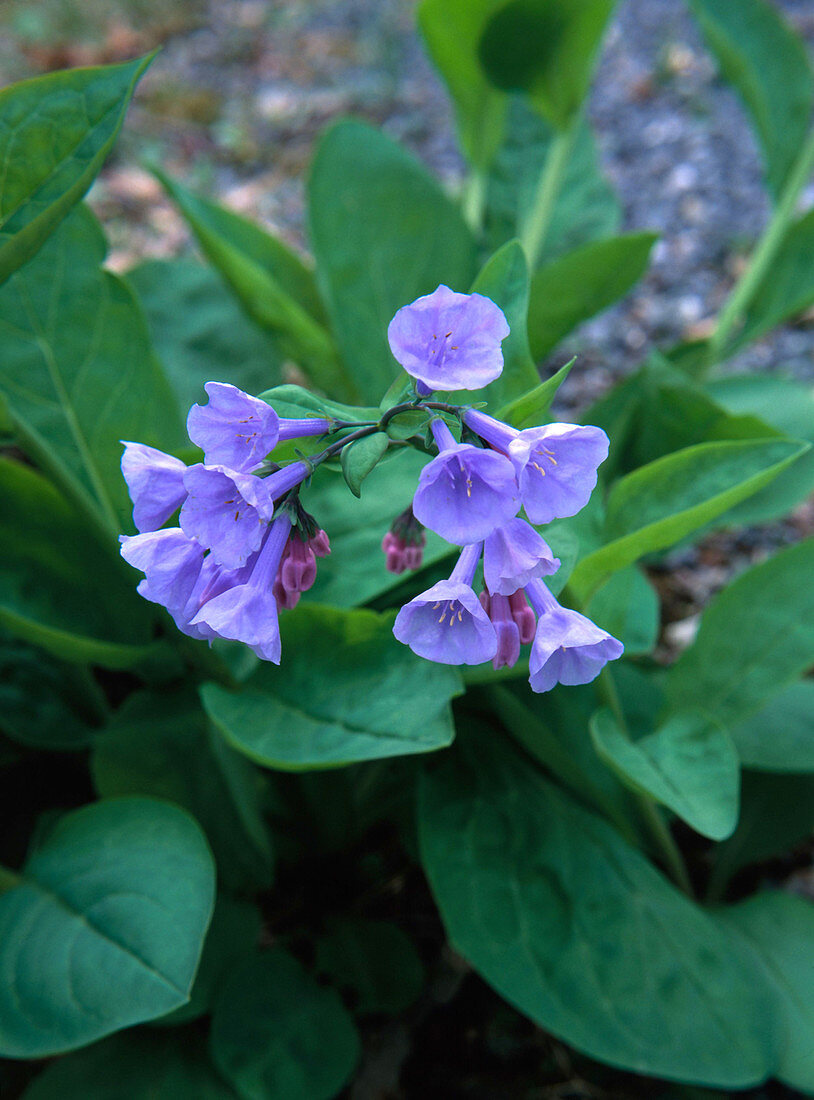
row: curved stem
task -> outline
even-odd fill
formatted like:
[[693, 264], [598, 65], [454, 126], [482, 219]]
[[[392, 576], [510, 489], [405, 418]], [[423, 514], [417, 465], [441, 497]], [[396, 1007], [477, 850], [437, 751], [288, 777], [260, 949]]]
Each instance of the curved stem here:
[[530, 269], [533, 274], [538, 266], [549, 229], [556, 202], [560, 192], [575, 138], [578, 122], [578, 118], [563, 130], [557, 130], [551, 140], [544, 166], [539, 178], [530, 210], [520, 229], [519, 235], [528, 259]]
[[754, 251], [749, 265], [735, 286], [718, 319], [715, 331], [710, 338], [708, 362], [708, 367], [723, 356], [732, 331], [751, 302], [760, 284], [767, 273], [784, 239], [790, 222], [794, 214], [797, 201], [814, 168], [814, 130], [802, 148], [772, 217]]

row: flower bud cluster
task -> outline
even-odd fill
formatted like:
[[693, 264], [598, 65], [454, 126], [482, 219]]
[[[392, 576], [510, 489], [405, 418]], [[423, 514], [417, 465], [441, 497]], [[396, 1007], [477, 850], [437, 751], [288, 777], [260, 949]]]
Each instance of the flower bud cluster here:
[[[437, 583], [401, 608], [394, 623], [394, 635], [420, 656], [445, 664], [479, 664], [491, 659], [496, 669], [516, 664], [522, 645], [530, 643], [530, 685], [535, 692], [547, 691], [557, 683], [576, 684], [592, 681], [607, 661], [620, 657], [623, 645], [578, 612], [560, 606], [541, 578], [557, 572], [560, 562], [533, 526], [576, 515], [588, 502], [597, 480], [597, 468], [608, 455], [608, 440], [602, 429], [570, 424], [551, 424], [520, 431], [474, 408], [456, 409], [458, 426], [472, 432], [478, 443], [458, 442], [444, 416], [433, 419], [430, 428], [438, 454], [422, 470], [412, 506], [415, 519], [463, 551], [448, 580]], [[500, 344], [510, 329], [497, 305], [479, 295], [459, 295], [443, 286], [399, 311], [387, 332], [394, 356], [425, 390], [476, 389], [500, 376], [503, 362]], [[482, 557], [484, 589], [478, 598], [472, 585]]]
[[[134, 506], [134, 522], [140, 534], [120, 537], [122, 557], [146, 575], [137, 587], [142, 597], [166, 607], [181, 631], [195, 638], [240, 640], [251, 647], [259, 657], [279, 664], [281, 650], [277, 608], [292, 608], [316, 579], [316, 557], [330, 554], [328, 538], [293, 500], [289, 506], [286, 498], [312, 473], [310, 463], [300, 460], [266, 473], [265, 462], [279, 441], [328, 433], [332, 424], [326, 418], [281, 419], [270, 406], [230, 385], [210, 381], [205, 387], [209, 402], [191, 408], [186, 425], [190, 439], [204, 451], [204, 462], [188, 466], [176, 458], [139, 443], [126, 442], [121, 466]], [[180, 509], [177, 527], [162, 526]]]

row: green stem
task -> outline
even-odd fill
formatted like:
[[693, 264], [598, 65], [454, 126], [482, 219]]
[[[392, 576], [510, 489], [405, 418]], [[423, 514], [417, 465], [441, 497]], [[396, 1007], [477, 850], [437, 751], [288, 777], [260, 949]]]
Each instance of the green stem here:
[[0, 866], [0, 894], [19, 885], [22, 880], [21, 876], [17, 873], [1, 865]]
[[[644, 822], [657, 849], [661, 855], [665, 866], [673, 880], [686, 894], [693, 896], [693, 890], [682, 855], [655, 801], [649, 796], [640, 792], [631, 791], [632, 796], [636, 802]], [[606, 666], [596, 681], [598, 693], [613, 713], [619, 727], [625, 736], [630, 737], [629, 730], [612, 674]]]
[[486, 175], [483, 169], [473, 167], [465, 182], [461, 198], [463, 216], [473, 234], [478, 237], [482, 228], [486, 199]]
[[560, 192], [575, 138], [578, 120], [574, 120], [567, 129], [556, 131], [551, 141], [544, 166], [539, 178], [530, 211], [520, 229], [520, 238], [526, 253], [531, 271], [536, 271], [549, 229], [556, 201]]
[[708, 367], [725, 356], [727, 344], [733, 329], [742, 317], [773, 262], [786, 234], [790, 222], [794, 215], [798, 199], [814, 168], [814, 130], [802, 148], [773, 214], [754, 252], [747, 268], [735, 286], [718, 319], [715, 331], [710, 338], [709, 346]]

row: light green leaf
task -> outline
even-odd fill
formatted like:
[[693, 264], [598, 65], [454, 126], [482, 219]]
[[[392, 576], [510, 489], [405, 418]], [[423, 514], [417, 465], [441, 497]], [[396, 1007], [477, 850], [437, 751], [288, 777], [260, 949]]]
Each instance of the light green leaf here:
[[210, 683], [200, 689], [205, 709], [216, 726], [236, 749], [263, 765], [288, 770], [339, 766], [359, 761], [431, 751], [450, 744], [454, 735], [449, 702], [463, 691], [458, 669], [421, 660], [392, 636], [392, 616], [382, 616], [370, 611], [346, 611], [315, 605], [303, 605], [281, 619], [284, 665], [280, 668], [264, 662], [236, 693]]
[[154, 170], [157, 177], [182, 212], [204, 253], [231, 289], [249, 317], [278, 340], [282, 352], [299, 363], [318, 386], [340, 398], [352, 397], [352, 382], [337, 359], [335, 345], [324, 324], [324, 318], [312, 271], [282, 242], [237, 214], [197, 196], [158, 170]]
[[179, 1035], [143, 1030], [117, 1035], [54, 1062], [35, 1078], [24, 1094], [24, 1100], [122, 1100], [122, 1088], [126, 1088], [127, 1100], [237, 1100], [237, 1095], [216, 1071], [209, 1059], [203, 1038], [190, 1033]]
[[591, 731], [597, 752], [628, 787], [650, 796], [673, 811], [699, 833], [714, 840], [722, 840], [731, 835], [737, 824], [739, 801], [739, 764], [737, 752], [731, 738], [725, 729], [699, 712], [688, 711], [677, 712], [656, 731], [634, 742], [618, 726], [611, 711], [604, 708], [592, 718]]
[[8, 86], [0, 92], [0, 158], [4, 167], [0, 199], [0, 285], [17, 269], [30, 260], [90, 186], [115, 142], [136, 84], [153, 59], [153, 54], [123, 64], [52, 73]]
[[343, 399], [377, 403], [399, 370], [387, 344], [387, 326], [398, 309], [443, 283], [458, 291], [469, 286], [475, 274], [475, 244], [459, 212], [420, 163], [376, 129], [357, 121], [340, 121], [320, 139], [309, 182], [309, 218], [311, 242], [317, 262], [319, 283], [352, 387], [352, 393]]
[[112, 1032], [167, 1013], [187, 1001], [214, 903], [214, 867], [203, 835], [188, 815], [166, 803], [148, 799], [116, 799], [87, 806], [64, 816], [26, 863], [19, 885], [0, 896], [0, 971], [5, 977], [0, 989], [0, 1055], [15, 1058], [42, 1057], [79, 1047]]
[[[486, 222], [488, 242], [492, 249], [497, 249], [508, 239], [517, 236], [527, 217], [553, 139], [553, 129], [522, 99], [514, 96], [510, 103], [506, 136], [488, 176]], [[542, 264], [591, 241], [604, 239], [617, 233], [621, 218], [620, 206], [614, 192], [601, 173], [594, 138], [587, 123], [578, 127], [547, 230], [541, 260]]]
[[608, 500], [604, 532], [605, 544], [578, 563], [569, 583], [584, 602], [606, 577], [648, 553], [674, 544], [767, 484], [808, 449], [808, 445], [779, 441], [723, 441], [692, 446], [659, 459], [629, 474], [614, 485]]
[[499, 7], [502, 0], [422, 0], [418, 8], [418, 24], [432, 60], [446, 84], [454, 104], [460, 145], [469, 160], [478, 170], [488, 167], [500, 143], [507, 105], [506, 97], [489, 83], [478, 58], [478, 43], [488, 18]]
[[0, 623], [11, 632], [69, 661], [86, 661], [114, 668], [128, 668], [142, 660], [153, 633], [151, 606], [139, 596], [114, 547], [102, 545], [74, 508], [39, 473], [20, 463], [0, 458], [0, 555], [4, 564], [0, 574]]
[[705, 611], [696, 640], [670, 669], [664, 685], [669, 706], [682, 707], [686, 698], [730, 727], [749, 716], [814, 663], [814, 585], [810, 584], [814, 569], [814, 538], [785, 549], [769, 560], [745, 572], [719, 594]]
[[613, 827], [574, 803], [490, 731], [477, 736], [472, 730], [425, 775], [418, 806], [422, 860], [452, 943], [502, 996], [542, 1027], [589, 1056], [639, 1073], [737, 1089], [763, 1080], [774, 1067], [776, 1040], [765, 982], [711, 918], [667, 882], [638, 851], [628, 846]]
[[97, 741], [91, 759], [92, 778], [100, 796], [139, 795], [152, 796], [176, 803], [194, 816], [205, 831], [216, 858], [222, 883], [236, 890], [270, 885], [273, 863], [269, 833], [262, 816], [262, 787], [255, 769], [211, 729], [193, 689], [132, 694]]
[[479, 46], [480, 60], [489, 79], [500, 90], [526, 93], [535, 107], [554, 126], [564, 128], [575, 118], [587, 94], [594, 66], [606, 25], [614, 8], [614, 0], [507, 0], [489, 20], [484, 29]]
[[146, 315], [153, 343], [176, 395], [179, 409], [184, 419], [192, 403], [205, 401], [204, 382], [211, 381], [228, 382], [254, 395], [280, 381], [281, 355], [272, 338], [248, 319], [212, 269], [194, 260], [175, 259], [170, 261], [150, 260], [130, 270], [126, 278], [135, 290]]
[[[762, 417], [765, 422], [791, 437], [814, 442], [814, 389], [792, 379], [772, 374], [731, 375], [708, 383], [707, 390], [725, 409], [745, 420], [749, 417]], [[729, 517], [733, 523], [742, 524], [762, 523], [783, 517], [809, 496], [814, 488], [814, 449], [812, 449], [768, 487], [734, 509]]]
[[733, 726], [732, 735], [743, 765], [760, 771], [777, 772], [814, 772], [814, 679], [804, 679], [787, 687], [754, 714]]
[[769, 186], [776, 197], [780, 194], [808, 133], [814, 100], [814, 84], [804, 42], [784, 20], [776, 5], [760, 0], [738, 0], [737, 5], [728, 0], [689, 0], [710, 48], [715, 55], [724, 74], [739, 93], [748, 111], [762, 149]]
[[802, 218], [790, 225], [769, 268], [752, 297], [734, 341], [725, 351], [725, 356], [729, 356], [780, 324], [801, 314], [814, 303], [814, 276], [810, 260], [814, 243], [814, 210], [810, 210]]
[[277, 947], [246, 962], [232, 974], [216, 1003], [210, 1042], [211, 1055], [224, 1077], [234, 1085], [242, 1100], [330, 1100], [338, 1094], [351, 1075], [360, 1053], [359, 1036], [336, 991], [320, 987], [290, 954]]
[[814, 954], [814, 907], [810, 899], [779, 892], [763, 892], [737, 905], [719, 910], [716, 915], [723, 928], [754, 953], [756, 965], [775, 997], [775, 1011], [782, 1025], [779, 1065], [772, 1074], [792, 1088], [810, 1095], [814, 1092]]
[[531, 284], [529, 311], [529, 338], [534, 359], [539, 361], [549, 354], [563, 338], [582, 322], [601, 312], [628, 293], [646, 271], [651, 250], [658, 236], [651, 233], [632, 233], [585, 244], [558, 257], [536, 271]]
[[113, 533], [124, 529], [131, 506], [120, 468], [121, 440], [135, 440], [169, 451], [183, 443], [183, 431], [174, 395], [152, 351], [145, 320], [127, 284], [101, 268], [106, 246], [100, 227], [88, 209], [79, 206], [32, 260], [0, 289], [0, 334], [4, 353], [0, 365], [0, 403], [5, 403], [21, 445], [70, 495]]
[[576, 360], [575, 356], [551, 376], [534, 388], [503, 407], [498, 414], [498, 418], [521, 430], [528, 427], [543, 424], [559, 388], [568, 376]]
[[361, 486], [366, 477], [370, 474], [387, 450], [390, 440], [388, 433], [383, 431], [373, 433], [343, 448], [341, 455], [341, 466], [346, 483], [356, 497], [361, 497]]
[[357, 1014], [383, 1013], [395, 1015], [405, 1010], [417, 999], [424, 983], [424, 968], [412, 941], [397, 925], [390, 922], [349, 917], [333, 920], [326, 934], [320, 937], [316, 944], [315, 967], [317, 974], [326, 975], [339, 990], [348, 992], [353, 996], [352, 1007]]
[[632, 566], [621, 570], [614, 574], [595, 592], [586, 609], [586, 614], [598, 625], [623, 642], [627, 656], [649, 653], [655, 645], [658, 638], [660, 619], [659, 601], [656, 592], [640, 570]]

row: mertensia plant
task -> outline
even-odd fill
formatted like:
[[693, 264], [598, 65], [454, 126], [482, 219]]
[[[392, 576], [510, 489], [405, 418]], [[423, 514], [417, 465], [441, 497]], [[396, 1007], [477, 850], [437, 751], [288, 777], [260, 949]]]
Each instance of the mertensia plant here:
[[[648, 351], [619, 382], [580, 415], [556, 411], [583, 322], [625, 296], [645, 271], [655, 234], [619, 231], [620, 205], [601, 172], [584, 106], [612, 0], [422, 0], [417, 17], [429, 53], [451, 95], [466, 176], [454, 194], [373, 125], [340, 119], [318, 141], [307, 180], [309, 255], [154, 169], [204, 254], [109, 272], [103, 229], [82, 199], [111, 150], [133, 92], [152, 59], [45, 75], [0, 92], [0, 753], [0, 1088], [31, 1100], [136, 1096], [327, 1100], [365, 1080], [388, 1019], [409, 1039], [396, 1071], [405, 1095], [435, 1095], [425, 1036], [481, 1005], [492, 1063], [536, 1025], [529, 1090], [562, 1089], [559, 1066], [615, 1095], [682, 1096], [682, 1084], [736, 1091], [773, 1079], [814, 1095], [814, 913], [795, 869], [810, 862], [813, 795], [814, 550], [805, 505], [814, 485], [812, 387], [779, 371], [744, 374], [735, 358], [746, 345], [814, 304], [811, 212], [798, 209], [814, 164], [812, 71], [803, 44], [766, 0], [691, 0], [690, 9], [755, 128], [771, 206], [765, 229], [706, 337]], [[686, 563], [701, 540], [763, 525], [776, 553], [757, 554], [704, 605], [697, 631], [662, 632], [678, 548]]]

